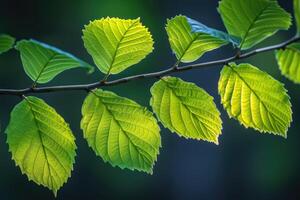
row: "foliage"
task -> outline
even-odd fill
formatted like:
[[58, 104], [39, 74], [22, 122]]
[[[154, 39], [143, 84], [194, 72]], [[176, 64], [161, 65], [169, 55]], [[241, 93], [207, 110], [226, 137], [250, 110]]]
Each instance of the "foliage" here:
[[75, 158], [75, 150], [76, 148], [75, 139], [69, 126], [59, 114], [42, 100], [35, 97], [26, 97], [22, 102], [16, 105], [11, 114], [11, 120], [6, 130], [7, 136], [7, 142], [13, 159], [21, 169], [22, 173], [26, 174], [30, 180], [47, 187], [53, 191], [55, 195], [57, 191], [67, 180], [70, 176]]
[[34, 40], [22, 40], [17, 43], [16, 48], [20, 53], [24, 69], [27, 75], [36, 83], [46, 83], [52, 80], [56, 76], [60, 73], [66, 70], [78, 67], [88, 68], [91, 72], [94, 68], [70, 54], [62, 51], [58, 49]]
[[288, 46], [285, 49], [281, 49], [276, 52], [276, 57], [279, 65], [280, 71], [281, 69], [282, 74], [292, 81], [293, 81], [296, 83], [300, 83], [300, 43], [295, 43]]
[[266, 73], [249, 64], [244, 64], [236, 65], [235, 63], [231, 63], [223, 67], [219, 82], [219, 93], [221, 96], [222, 103], [229, 116], [237, 119], [246, 127], [251, 127], [262, 132], [267, 132], [277, 134], [286, 137], [287, 130], [290, 125], [292, 116], [291, 105], [290, 101], [283, 84], [276, 80]]
[[96, 64], [100, 71], [106, 74], [116, 74], [121, 72], [131, 66], [138, 63], [147, 55], [152, 52], [153, 48], [153, 42], [152, 37], [147, 28], [142, 25], [139, 18], [132, 20], [124, 20], [116, 18], [111, 18], [103, 18], [99, 20], [96, 20], [87, 25], [83, 31], [83, 37], [84, 44], [86, 48], [89, 53], [93, 58]]
[[252, 47], [266, 38], [272, 35], [280, 29], [286, 30], [290, 27], [291, 23], [291, 16], [278, 5], [277, 1], [267, 0], [222, 0], [220, 4], [218, 9], [220, 13], [227, 30], [231, 35], [241, 38], [240, 49], [247, 49]]
[[220, 114], [213, 101], [213, 97], [211, 96], [202, 89], [196, 86], [195, 84], [186, 82], [178, 78], [172, 77], [165, 77], [155, 83], [151, 89], [152, 98], [150, 103], [159, 120], [162, 122], [165, 127], [185, 138], [200, 139], [218, 144], [218, 137], [221, 133], [222, 126], [222, 122], [220, 118]]
[[10, 50], [13, 46], [15, 42], [15, 38], [14, 38], [10, 36], [5, 34], [1, 34], [0, 37], [0, 54], [4, 53]]
[[105, 91], [99, 89], [91, 91], [85, 100], [82, 109], [82, 113], [83, 117], [81, 123], [81, 127], [90, 147], [94, 150], [96, 154], [101, 156], [103, 160], [121, 168], [135, 169], [147, 172], [152, 174], [152, 168], [157, 158], [161, 144], [160, 134], [159, 133], [160, 129], [155, 119], [150, 111], [131, 100], [117, 95], [111, 92]]
[[[99, 89], [99, 87], [120, 84], [135, 79], [155, 77], [160, 79], [152, 86], [150, 106], [163, 126], [183, 137], [211, 142], [218, 144], [218, 138], [221, 134], [222, 122], [219, 111], [212, 97], [203, 89], [194, 84], [175, 77], [164, 76], [170, 73], [188, 70], [197, 67], [219, 64], [224, 64], [218, 84], [218, 88], [222, 104], [230, 117], [237, 119], [243, 126], [253, 128], [259, 131], [287, 137], [287, 132], [292, 120], [292, 113], [290, 99], [283, 84], [249, 63], [237, 64], [232, 62], [270, 50], [276, 50], [276, 57], [282, 74], [296, 83], [300, 83], [300, 46], [299, 42], [300, 17], [299, 0], [294, 0], [296, 24], [298, 28], [297, 36], [282, 44], [251, 51], [245, 51], [273, 35], [279, 30], [287, 30], [291, 25], [291, 15], [281, 8], [276, 0], [221, 0], [218, 9], [228, 33], [211, 28], [193, 19], [180, 15], [167, 20], [166, 30], [171, 48], [177, 59], [173, 67], [162, 71], [134, 76], [108, 81], [110, 75], [117, 74], [138, 63], [154, 50], [152, 35], [139, 19], [102, 18], [91, 22], [84, 27], [82, 39], [87, 52], [91, 55], [97, 67], [104, 75], [103, 79], [94, 84], [48, 87], [37, 87], [38, 84], [47, 83], [66, 70], [80, 67], [92, 71], [92, 66], [68, 53], [51, 46], [35, 40], [19, 40], [14, 48], [19, 51], [25, 73], [33, 80], [33, 87], [20, 90], [10, 90], [0, 89], [0, 93], [20, 96], [24, 99], [12, 110], [9, 124], [6, 130], [9, 149], [16, 164], [29, 179], [50, 189], [55, 194], [70, 176], [74, 164], [76, 144], [69, 126], [59, 114], [44, 101], [36, 97], [24, 95], [29, 93], [48, 92], [67, 90], [85, 90], [89, 92], [83, 103], [81, 126], [84, 138], [95, 153], [113, 166], [152, 173], [161, 145], [160, 128], [152, 112], [133, 101], [106, 90]], [[220, 48], [229, 44], [236, 52], [235, 57], [204, 63], [183, 66], [179, 64], [196, 61], [210, 51]], [[7, 35], [0, 35], [0, 54], [12, 49], [16, 39]]]

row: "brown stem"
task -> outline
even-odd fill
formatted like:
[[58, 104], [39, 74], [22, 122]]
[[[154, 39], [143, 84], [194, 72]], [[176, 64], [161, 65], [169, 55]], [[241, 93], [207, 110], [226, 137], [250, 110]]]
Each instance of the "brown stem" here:
[[80, 90], [85, 91], [89, 91], [93, 89], [103, 87], [125, 83], [135, 80], [149, 78], [158, 78], [169, 74], [191, 70], [192, 69], [208, 67], [223, 65], [228, 63], [250, 57], [261, 53], [275, 50], [284, 48], [288, 45], [295, 42], [300, 41], [300, 37], [296, 36], [282, 43], [276, 45], [260, 48], [246, 53], [242, 53], [237, 56], [233, 56], [228, 58], [212, 61], [194, 64], [182, 66], [183, 67], [175, 67], [173, 66], [165, 70], [149, 73], [136, 75], [118, 79], [110, 81], [105, 81], [97, 82], [89, 84], [73, 85], [54, 86], [46, 87], [39, 87], [19, 89], [0, 89], [0, 95], [10, 95], [21, 96], [26, 94], [41, 93], [46, 93], [62, 91], [78, 91]]

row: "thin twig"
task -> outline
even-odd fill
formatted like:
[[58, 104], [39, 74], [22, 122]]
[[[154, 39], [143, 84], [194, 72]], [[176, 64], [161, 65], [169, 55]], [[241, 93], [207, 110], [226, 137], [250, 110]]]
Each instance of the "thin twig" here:
[[41, 93], [46, 93], [62, 91], [78, 91], [80, 90], [85, 91], [89, 91], [96, 88], [111, 86], [129, 82], [135, 80], [149, 78], [158, 78], [169, 74], [191, 70], [192, 69], [208, 67], [224, 65], [231, 62], [247, 58], [261, 53], [275, 50], [284, 48], [288, 45], [295, 42], [300, 41], [300, 37], [296, 36], [282, 43], [275, 45], [261, 48], [245, 53], [240, 53], [237, 57], [236, 55], [228, 58], [212, 61], [195, 64], [187, 65], [180, 67], [175, 67], [173, 66], [165, 70], [149, 73], [136, 75], [118, 79], [110, 81], [102, 81], [89, 84], [73, 85], [54, 86], [46, 87], [39, 87], [19, 89], [0, 89], [0, 95], [10, 95], [21, 96], [26, 94]]

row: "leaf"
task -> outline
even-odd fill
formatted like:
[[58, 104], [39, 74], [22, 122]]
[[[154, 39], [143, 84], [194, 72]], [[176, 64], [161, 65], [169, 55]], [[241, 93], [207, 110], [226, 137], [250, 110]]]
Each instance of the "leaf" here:
[[4, 53], [10, 50], [13, 46], [15, 42], [15, 38], [12, 37], [8, 35], [4, 34], [0, 34], [0, 54]]
[[81, 127], [84, 133], [84, 138], [87, 139], [89, 145], [105, 162], [109, 162], [113, 166], [117, 166], [122, 169], [127, 168], [133, 170], [137, 170], [152, 173], [152, 168], [156, 160], [159, 153], [159, 147], [161, 146], [160, 129], [156, 121], [151, 112], [133, 101], [119, 96], [111, 92], [105, 91], [99, 89], [91, 92], [90, 93], [85, 100], [82, 109], [82, 113], [83, 117], [81, 123]]
[[154, 84], [151, 89], [152, 97], [150, 103], [154, 112], [165, 127], [176, 133], [180, 136], [200, 140], [200, 139], [218, 144], [218, 136], [221, 134], [222, 124], [219, 111], [217, 109], [212, 97], [202, 89], [193, 84], [174, 77], [163, 77], [162, 79]]
[[106, 74], [116, 74], [121, 72], [131, 66], [138, 63], [153, 51], [153, 42], [152, 37], [147, 28], [141, 24], [140, 19], [128, 20], [116, 18], [111, 18], [107, 17], [99, 20], [95, 20], [86, 25], [83, 31], [83, 37], [84, 45], [98, 67], [100, 71]]
[[281, 29], [286, 30], [290, 27], [291, 23], [291, 15], [279, 6], [276, 0], [222, 0], [219, 4], [218, 10], [220, 13], [227, 30], [229, 34], [238, 37], [242, 39], [240, 46], [241, 49], [248, 49], [252, 47], [265, 39], [270, 36], [274, 34]]
[[27, 97], [14, 108], [11, 114], [11, 118], [8, 126], [6, 130], [7, 136], [7, 142], [13, 159], [22, 172], [26, 174], [29, 179], [48, 188], [53, 191], [55, 195], [60, 187], [67, 181], [71, 174], [76, 153], [75, 150], [76, 148], [75, 139], [68, 125], [60, 115], [51, 107], [42, 100], [35, 97]]
[[294, 0], [294, 12], [296, 21], [297, 29], [297, 33], [299, 37], [300, 35], [300, 0]]
[[300, 43], [295, 43], [293, 44], [288, 46], [284, 49], [283, 49], [276, 51], [276, 56], [279, 66], [280, 69], [283, 75], [292, 81], [293, 81], [296, 83], [300, 83]]
[[25, 72], [35, 83], [46, 83], [52, 80], [56, 76], [62, 72], [66, 70], [80, 67], [87, 68], [92, 73], [93, 67], [70, 54], [62, 51], [56, 48], [40, 42], [33, 40], [22, 40], [16, 44], [16, 49], [20, 51], [21, 58]]
[[235, 43], [237, 42], [227, 34], [217, 30], [208, 27], [196, 21], [185, 16], [179, 15], [167, 21], [166, 29], [171, 47], [177, 58], [181, 62], [192, 62], [200, 58], [203, 54], [207, 52], [218, 48], [230, 42]]
[[238, 65], [231, 63], [223, 68], [219, 82], [219, 93], [221, 96], [221, 101], [229, 116], [236, 119], [247, 128], [250, 127], [262, 132], [266, 132], [285, 137], [287, 137], [287, 131], [292, 120], [292, 112], [288, 94], [282, 83], [276, 80], [266, 73], [249, 64], [242, 64]]

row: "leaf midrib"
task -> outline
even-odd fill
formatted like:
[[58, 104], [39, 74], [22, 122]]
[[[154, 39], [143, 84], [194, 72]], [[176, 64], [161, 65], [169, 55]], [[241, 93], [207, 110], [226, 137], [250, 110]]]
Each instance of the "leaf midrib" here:
[[[227, 66], [231, 68], [234, 73], [237, 74], [237, 75], [243, 82], [253, 93], [259, 100], [267, 111], [268, 111], [268, 116], [271, 117], [272, 117], [273, 121], [275, 116], [276, 118], [276, 115], [273, 116], [273, 113], [271, 112], [270, 111], [263, 101], [261, 99], [257, 94], [250, 86], [245, 80], [232, 66], [228, 65]], [[272, 123], [272, 126], [274, 129], [272, 121], [270, 119], [270, 123]], [[251, 121], [253, 122], [252, 118], [251, 116]], [[264, 127], [266, 127], [264, 123], [263, 122]], [[251, 115], [252, 117], [252, 113], [251, 111]]]
[[[133, 146], [137, 152], [141, 155], [142, 155], [143, 161], [145, 162], [144, 158], [145, 159], [149, 162], [147, 162], [145, 163], [152, 164], [152, 162], [145, 156], [144, 155], [144, 154], [140, 152], [140, 148], [133, 143], [128, 135], [128, 133], [124, 130], [123, 129], [123, 128], [118, 121], [117, 119], [116, 121], [114, 114], [107, 108], [106, 104], [102, 101], [100, 95], [99, 97], [97, 93], [92, 91], [92, 94], [94, 94], [104, 106], [105, 108], [112, 117], [112, 118], [117, 124], [120, 128], [128, 140]], [[146, 169], [142, 166], [138, 168], [142, 169]], [[123, 159], [121, 155], [120, 156], [123, 162]], [[153, 148], [151, 144], [150, 146]], [[141, 150], [143, 151], [142, 148]], [[146, 153], [148, 154], [147, 151]]]
[[[54, 188], [53, 181], [53, 176], [51, 172], [50, 164], [48, 160], [48, 157], [45, 146], [43, 142], [43, 139], [42, 138], [40, 129], [39, 124], [36, 118], [37, 118], [31, 104], [30, 100], [29, 100], [25, 97], [26, 102], [27, 102], [34, 119], [34, 122], [37, 128], [39, 137], [43, 151], [43, 152], [45, 156], [46, 162], [47, 164], [50, 177], [52, 189], [54, 190], [57, 190]], [[57, 191], [53, 191], [55, 192]]]
[[111, 62], [110, 66], [108, 70], [107, 75], [109, 75], [114, 65], [115, 60], [120, 46], [127, 33], [138, 21], [139, 20], [135, 20], [126, 30], [123, 34], [121, 38], [117, 44], [116, 49], [116, 51], [114, 53], [113, 58]]
[[243, 37], [242, 42], [240, 44], [240, 48], [242, 49], [247, 37], [248, 37], [248, 35], [251, 29], [252, 29], [256, 22], [265, 11], [267, 8], [268, 10], [268, 7], [272, 5], [272, 2], [269, 2], [258, 14], [251, 23], [248, 29]]
[[56, 54], [58, 53], [52, 52], [53, 54], [51, 56], [42, 68], [37, 77], [34, 81], [34, 84], [36, 84], [43, 73], [45, 69], [51, 61], [53, 59], [54, 59], [55, 56], [59, 54]]
[[[180, 104], [186, 108], [190, 113], [193, 117], [197, 118], [200, 123], [201, 123], [203, 127], [205, 127], [206, 130], [207, 128], [207, 124], [202, 122], [202, 121], [199, 120], [197, 115], [193, 114], [195, 113], [191, 111], [191, 110], [186, 104], [182, 103], [181, 98], [178, 96], [177, 95], [173, 90], [173, 88], [169, 86], [167, 81], [166, 81], [162, 79], [160, 79], [164, 81], [162, 82], [165, 82], [165, 85], [171, 90], [172, 94], [174, 94], [175, 97], [179, 100]], [[201, 129], [204, 135], [206, 133]], [[188, 128], [187, 131], [189, 132]], [[206, 137], [202, 138], [205, 139], [205, 138]], [[216, 135], [218, 135], [217, 133]]]

